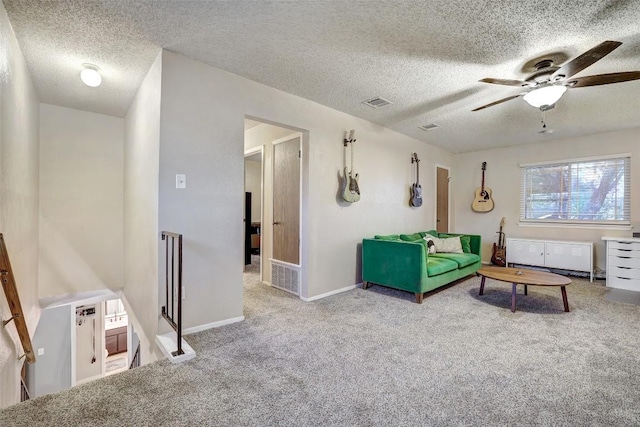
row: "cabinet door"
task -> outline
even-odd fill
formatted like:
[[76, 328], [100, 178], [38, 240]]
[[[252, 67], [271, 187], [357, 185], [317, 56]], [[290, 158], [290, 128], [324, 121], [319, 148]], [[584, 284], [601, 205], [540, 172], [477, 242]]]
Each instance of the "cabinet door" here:
[[591, 271], [591, 245], [576, 243], [546, 242], [546, 256], [545, 263], [547, 267], [579, 271]]
[[120, 334], [117, 336], [118, 346], [118, 352], [122, 352], [127, 351], [127, 335], [125, 332], [124, 334]]
[[105, 346], [107, 350], [109, 355], [115, 354], [118, 353], [118, 338], [115, 334], [114, 336], [110, 336], [106, 337], [105, 344]]
[[511, 264], [523, 264], [528, 265], [543, 266], [545, 261], [545, 245], [544, 241], [511, 239], [507, 239], [507, 262]]

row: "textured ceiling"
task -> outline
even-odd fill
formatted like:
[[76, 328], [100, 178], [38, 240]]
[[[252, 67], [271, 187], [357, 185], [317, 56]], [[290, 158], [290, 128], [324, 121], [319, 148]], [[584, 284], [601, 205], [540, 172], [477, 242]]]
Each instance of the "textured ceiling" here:
[[[640, 70], [640, 1], [529, 0], [525, 1], [450, 0], [342, 1], [315, 0], [293, 1], [104, 1], [82, 0], [35, 1], [2, 0], [7, 11], [43, 102], [119, 116], [123, 116], [160, 48], [165, 48], [242, 76], [374, 122], [454, 152], [522, 144], [640, 126], [640, 80], [604, 86], [570, 89], [545, 117], [554, 134], [541, 134], [540, 112], [519, 98], [475, 113], [471, 109], [520, 92], [520, 88], [478, 83], [484, 77], [524, 79], [532, 59], [550, 55], [561, 60], [572, 58], [606, 40], [620, 40], [624, 45], [578, 75]], [[77, 75], [85, 61], [100, 66], [105, 83], [96, 90], [83, 85]], [[375, 110], [361, 102], [380, 95], [394, 104]], [[442, 127], [425, 133], [417, 126], [435, 122]]]

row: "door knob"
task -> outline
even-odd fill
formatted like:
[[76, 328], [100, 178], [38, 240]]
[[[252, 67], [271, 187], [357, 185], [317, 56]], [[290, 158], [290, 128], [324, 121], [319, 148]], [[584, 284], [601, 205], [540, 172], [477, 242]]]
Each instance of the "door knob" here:
[[277, 222], [273, 222], [273, 225], [279, 225], [282, 223], [275, 221]]

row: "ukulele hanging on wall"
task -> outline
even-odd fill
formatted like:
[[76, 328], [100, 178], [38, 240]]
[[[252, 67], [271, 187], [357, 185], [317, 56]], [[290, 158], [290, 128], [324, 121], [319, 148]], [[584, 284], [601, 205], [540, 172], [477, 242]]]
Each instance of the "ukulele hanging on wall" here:
[[477, 212], [482, 213], [490, 212], [494, 207], [494, 203], [492, 199], [492, 193], [491, 189], [485, 186], [485, 174], [487, 162], [482, 162], [482, 181], [481, 186], [475, 190], [475, 194], [474, 199], [471, 206], [473, 211]]
[[343, 192], [343, 198], [346, 202], [353, 203], [360, 200], [360, 192], [358, 183], [359, 175], [355, 173], [353, 168], [354, 154], [354, 149], [353, 144], [356, 140], [354, 137], [354, 130], [351, 130], [347, 138], [344, 139], [345, 155], [345, 163], [346, 163], [346, 149], [347, 145], [351, 144], [351, 170], [348, 170], [347, 166], [345, 165], [344, 169]]
[[413, 207], [420, 207], [422, 204], [422, 189], [419, 183], [419, 164], [420, 160], [418, 158], [417, 153], [414, 152], [412, 155], [411, 161], [412, 165], [414, 162], [416, 166], [416, 182], [410, 186], [410, 190], [411, 194], [409, 204]]

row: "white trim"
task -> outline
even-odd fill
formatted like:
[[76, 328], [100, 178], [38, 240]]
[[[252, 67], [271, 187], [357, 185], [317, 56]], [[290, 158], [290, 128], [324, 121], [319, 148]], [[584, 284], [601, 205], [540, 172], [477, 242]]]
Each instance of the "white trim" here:
[[309, 302], [321, 299], [337, 294], [355, 289], [358, 285], [353, 285], [332, 291], [326, 293], [311, 297], [307, 298], [302, 296], [299, 298], [305, 302]]
[[[249, 149], [244, 152], [244, 157], [250, 156], [260, 152], [261, 158], [260, 189], [261, 193], [260, 204], [260, 247], [259, 245], [260, 253], [260, 280], [263, 281], [264, 260], [262, 247], [264, 239], [263, 240], [264, 228], [264, 219], [265, 191], [264, 189], [265, 173], [264, 159], [265, 155], [265, 146], [263, 143], [262, 145]], [[246, 181], [245, 183], [245, 192], [246, 190]], [[246, 175], [246, 167], [245, 169], [245, 177]]]
[[227, 319], [220, 321], [210, 323], [196, 326], [195, 327], [187, 328], [183, 330], [183, 336], [219, 327], [243, 321], [245, 320], [245, 316], [243, 316]]
[[623, 158], [630, 158], [632, 153], [621, 153], [619, 154], [606, 155], [589, 157], [568, 159], [549, 161], [530, 163], [525, 163], [519, 164], [519, 168], [550, 165], [570, 163], [574, 163], [594, 161], [603, 160]]
[[175, 356], [171, 353], [177, 351], [177, 346], [175, 332], [172, 331], [165, 334], [155, 336], [155, 341], [158, 347], [166, 358], [170, 360], [173, 363], [180, 363], [192, 359], [196, 357], [196, 353], [190, 345], [183, 339], [181, 343], [183, 354]]
[[438, 170], [439, 167], [448, 171], [448, 175], [447, 190], [448, 190], [447, 211], [448, 218], [447, 219], [447, 232], [449, 232], [451, 223], [451, 187], [450, 183], [451, 179], [451, 167], [435, 163], [434, 174], [435, 174], [434, 183], [434, 201], [435, 199], [434, 208], [434, 229], [437, 230], [437, 210], [438, 206], [437, 201]]

